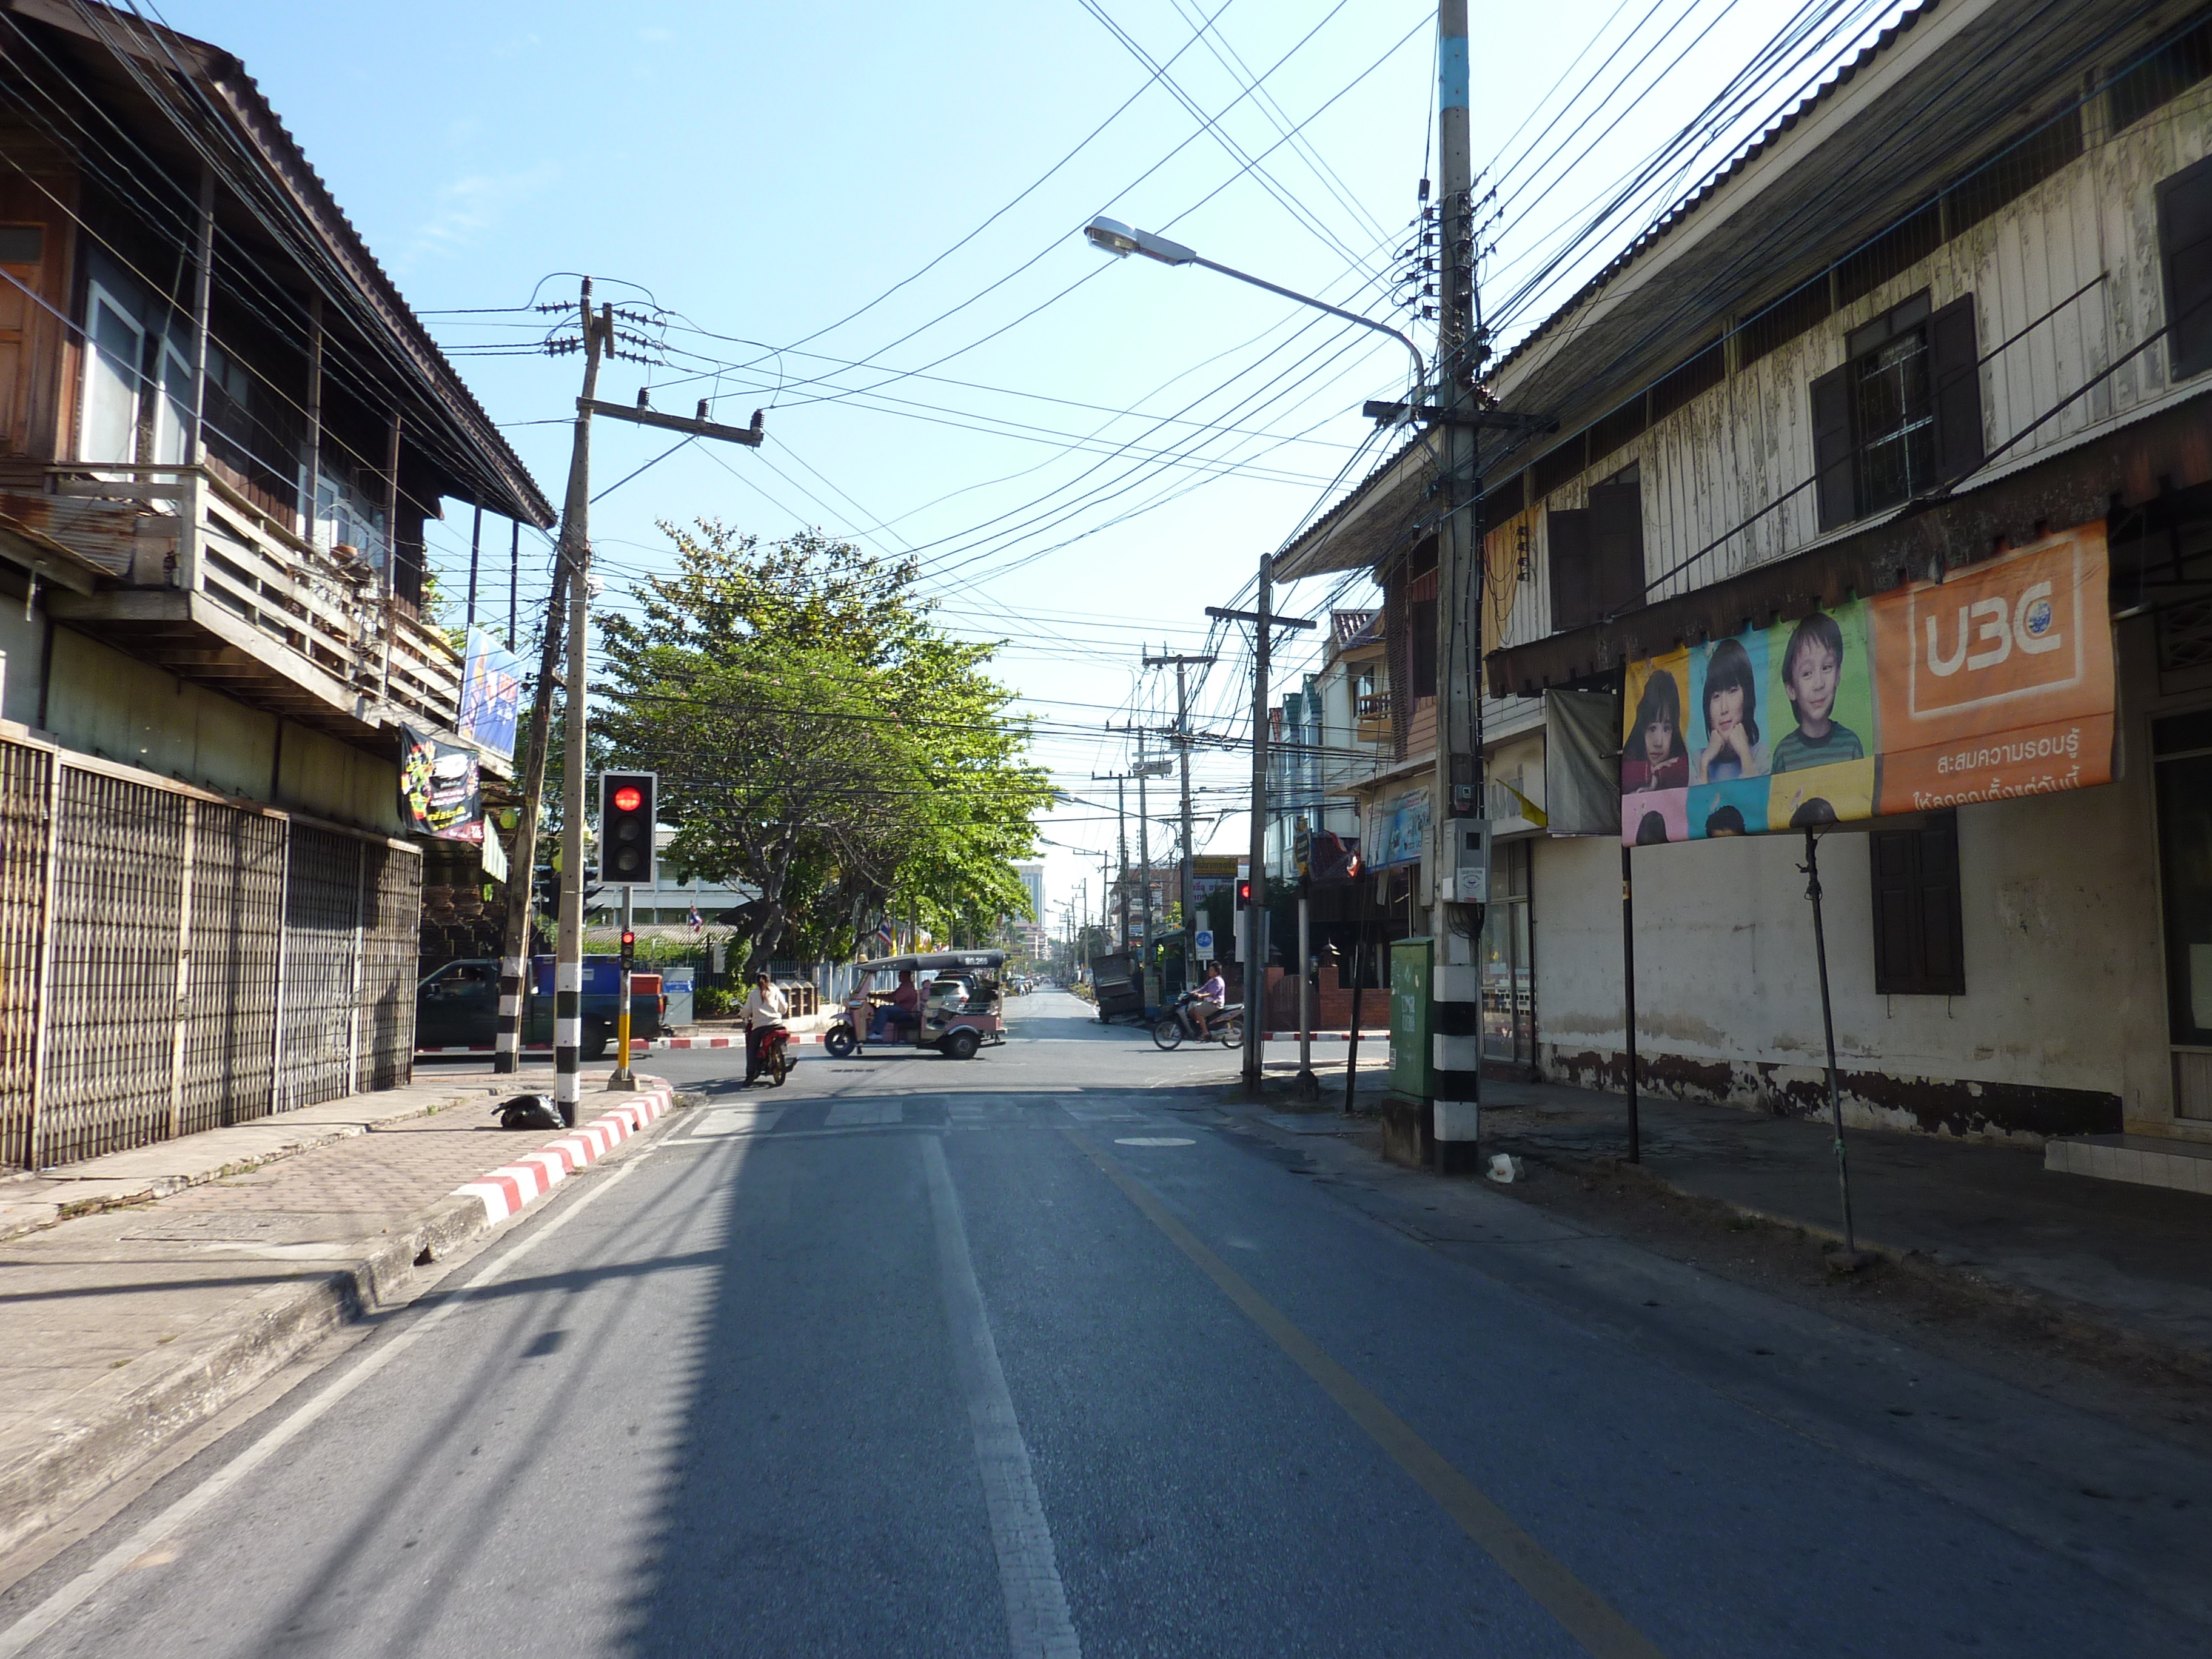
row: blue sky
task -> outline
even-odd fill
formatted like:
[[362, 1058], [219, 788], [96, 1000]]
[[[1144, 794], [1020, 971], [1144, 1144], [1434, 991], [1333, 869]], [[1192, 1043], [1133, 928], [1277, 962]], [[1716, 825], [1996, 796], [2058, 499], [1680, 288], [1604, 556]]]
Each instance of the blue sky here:
[[[1268, 551], [1376, 459], [1361, 401], [1403, 391], [1403, 349], [1203, 272], [1102, 258], [1077, 234], [1096, 211], [1172, 234], [1218, 259], [1392, 320], [1388, 257], [1404, 240], [1433, 125], [1434, 6], [1398, 0], [1084, 0], [823, 8], [671, 1], [635, 12], [565, 3], [391, 0], [370, 12], [258, 0], [167, 0], [161, 18], [240, 57], [375, 252], [449, 349], [525, 342], [546, 319], [438, 313], [574, 296], [574, 272], [592, 271], [605, 298], [647, 297], [684, 319], [670, 366], [610, 365], [601, 395], [623, 402], [652, 382], [659, 407], [686, 411], [703, 395], [732, 423], [766, 406], [770, 442], [758, 452], [693, 446], [647, 471], [592, 508], [594, 552], [617, 604], [625, 579], [667, 562], [657, 520], [714, 517], [771, 538], [807, 524], [921, 557], [951, 626], [1009, 642], [999, 666], [1042, 723], [1036, 757], [1082, 799], [1047, 824], [1049, 898], [1067, 899], [1113, 841], [1112, 788], [1087, 781], [1129, 757], [1106, 724], [1164, 719], [1173, 682], [1137, 670], [1144, 647], [1199, 648], [1206, 605], [1230, 600]], [[1504, 186], [1490, 280], [1503, 293], [1561, 223], [1692, 115], [1794, 9], [1774, 0], [1559, 0], [1539, 8], [1474, 3], [1474, 153]], [[561, 494], [578, 358], [459, 356], [461, 370], [554, 500]], [[595, 485], [609, 485], [667, 447], [658, 434], [599, 423]], [[1203, 723], [1227, 730], [1242, 698], [1236, 641], [1201, 696]], [[1244, 769], [1228, 753], [1200, 763], [1203, 822], [1232, 807]], [[466, 511], [432, 531], [448, 593], [465, 581]], [[1776, 110], [1754, 98], [1700, 155], [1708, 161]], [[543, 602], [546, 544], [526, 536], [522, 603]], [[1200, 830], [1201, 851], [1241, 848], [1241, 817]], [[1862, 0], [1844, 33], [1897, 8]], [[505, 575], [487, 582], [486, 609], [505, 613]], [[1594, 240], [1585, 266], [1628, 239], [1626, 230]], [[1289, 603], [1318, 608], [1330, 595], [1314, 582]], [[1115, 30], [1169, 70], [1158, 78]]]

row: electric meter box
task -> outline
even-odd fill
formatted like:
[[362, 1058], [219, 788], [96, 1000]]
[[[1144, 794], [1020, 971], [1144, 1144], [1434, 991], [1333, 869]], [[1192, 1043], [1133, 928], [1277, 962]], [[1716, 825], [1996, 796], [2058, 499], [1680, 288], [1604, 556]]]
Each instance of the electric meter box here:
[[1439, 849], [1441, 855], [1440, 896], [1444, 902], [1462, 904], [1484, 904], [1488, 902], [1492, 826], [1487, 819], [1469, 817], [1444, 820], [1440, 826]]

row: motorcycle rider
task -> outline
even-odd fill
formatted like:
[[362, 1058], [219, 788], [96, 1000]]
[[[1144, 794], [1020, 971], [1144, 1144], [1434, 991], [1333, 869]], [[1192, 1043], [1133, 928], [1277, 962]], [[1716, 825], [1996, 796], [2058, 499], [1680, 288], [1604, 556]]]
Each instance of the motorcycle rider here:
[[1207, 963], [1208, 977], [1199, 987], [1190, 1007], [1201, 1041], [1208, 1037], [1212, 1016], [1221, 1012], [1225, 1003], [1225, 984], [1216, 963]]
[[746, 1065], [745, 1085], [749, 1086], [760, 1073], [762, 1045], [769, 1032], [782, 1028], [790, 1011], [787, 1000], [773, 983], [766, 969], [757, 971], [754, 985], [741, 1010], [746, 1024]]

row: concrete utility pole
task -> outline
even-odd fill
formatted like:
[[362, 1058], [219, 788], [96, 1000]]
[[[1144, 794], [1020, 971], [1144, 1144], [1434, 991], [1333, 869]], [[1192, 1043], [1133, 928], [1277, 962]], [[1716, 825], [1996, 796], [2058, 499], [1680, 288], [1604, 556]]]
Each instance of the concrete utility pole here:
[[580, 311], [586, 357], [583, 389], [579, 402], [562, 534], [563, 560], [568, 568], [568, 623], [560, 898], [555, 967], [554, 1030], [556, 1103], [565, 1127], [575, 1127], [579, 1118], [582, 919], [585, 851], [585, 788], [589, 583], [588, 509], [591, 421], [600, 359], [613, 334], [611, 308], [604, 305], [594, 317], [586, 279]]
[[1242, 1084], [1247, 1097], [1257, 1097], [1263, 1091], [1262, 1031], [1265, 1023], [1266, 908], [1267, 889], [1266, 871], [1268, 677], [1273, 630], [1279, 627], [1304, 630], [1316, 625], [1310, 620], [1275, 617], [1272, 613], [1273, 555], [1261, 555], [1258, 566], [1256, 609], [1249, 612], [1206, 606], [1206, 614], [1214, 619], [1249, 622], [1254, 625], [1255, 658], [1252, 727], [1253, 763], [1249, 863], [1251, 891], [1246, 929], [1243, 998], [1245, 1036]]
[[[1433, 890], [1449, 865], [1445, 842], [1447, 822], [1480, 815], [1483, 809], [1480, 688], [1482, 583], [1478, 430], [1468, 418], [1470, 388], [1485, 352], [1474, 273], [1467, 0], [1440, 0], [1438, 17], [1441, 267], [1437, 398], [1443, 410], [1443, 516], [1439, 544], [1437, 622], [1439, 765], [1431, 816], [1429, 878]], [[1432, 900], [1432, 1120], [1438, 1167], [1449, 1170], [1471, 1170], [1479, 1161], [1481, 1037], [1480, 945], [1483, 906]]]
[[1090, 775], [1092, 781], [1115, 781], [1117, 791], [1116, 815], [1118, 864], [1114, 873], [1114, 886], [1109, 890], [1103, 890], [1102, 902], [1107, 914], [1102, 919], [1109, 922], [1113, 900], [1104, 896], [1108, 891], [1119, 896], [1120, 931], [1115, 940], [1115, 954], [1126, 952], [1130, 932], [1127, 884], [1128, 849], [1126, 823], [1126, 783], [1129, 774]]
[[[494, 1066], [495, 1074], [514, 1074], [520, 1067], [520, 1027], [534, 888], [538, 836], [548, 749], [555, 670], [560, 658], [573, 545], [582, 535], [577, 521], [588, 509], [589, 413], [580, 409], [573, 441], [571, 465], [532, 705], [518, 825], [509, 871], [507, 916], [502, 954], [500, 1005]], [[580, 282], [580, 310], [586, 345], [582, 401], [588, 403], [595, 391], [599, 359], [599, 338], [591, 306], [592, 283], [588, 276]], [[564, 1115], [574, 1112], [573, 1095], [564, 1107]]]
[[1184, 924], [1184, 957], [1186, 985], [1195, 983], [1195, 936], [1198, 930], [1194, 890], [1194, 845], [1190, 782], [1190, 736], [1188, 720], [1187, 668], [1194, 665], [1211, 665], [1215, 657], [1175, 654], [1144, 658], [1145, 666], [1174, 665], [1176, 672], [1177, 708], [1175, 741], [1180, 756], [1182, 855], [1180, 874], [1180, 896]]
[[1148, 775], [1140, 766], [1138, 775], [1139, 788], [1139, 854], [1142, 874], [1139, 896], [1142, 908], [1141, 945], [1144, 967], [1149, 970], [1153, 961], [1153, 909], [1151, 894], [1152, 867], [1149, 856], [1147, 788]]

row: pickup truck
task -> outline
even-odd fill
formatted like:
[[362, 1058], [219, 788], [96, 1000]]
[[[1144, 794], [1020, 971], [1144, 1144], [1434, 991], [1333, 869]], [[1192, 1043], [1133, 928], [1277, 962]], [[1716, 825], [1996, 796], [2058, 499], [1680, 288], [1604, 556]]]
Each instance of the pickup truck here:
[[[416, 1047], [418, 1051], [457, 1048], [491, 1049], [497, 1029], [499, 965], [495, 959], [463, 959], [444, 964], [418, 982]], [[618, 957], [585, 957], [580, 1054], [586, 1060], [604, 1058], [613, 1042], [620, 1005]], [[524, 1003], [522, 1030], [524, 1048], [547, 1049], [552, 1045], [553, 958], [533, 957], [530, 988]], [[631, 1010], [634, 1043], [665, 1034], [665, 1000], [658, 973], [634, 971]]]

